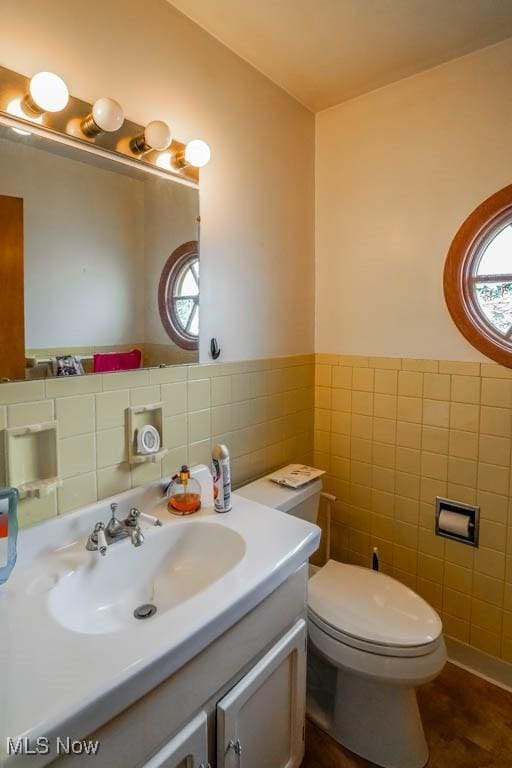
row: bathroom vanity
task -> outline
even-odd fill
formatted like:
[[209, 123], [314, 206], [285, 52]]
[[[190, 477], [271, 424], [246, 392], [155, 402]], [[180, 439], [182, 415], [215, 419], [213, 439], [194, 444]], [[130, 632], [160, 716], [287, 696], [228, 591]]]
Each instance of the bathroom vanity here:
[[[321, 531], [315, 526], [235, 495], [231, 512], [219, 516], [209, 506], [186, 519], [169, 515], [161, 482], [116, 496], [120, 516], [125, 516], [133, 506], [162, 520], [160, 528], [142, 521], [143, 546], [132, 547], [129, 537], [108, 547], [106, 556], [84, 549], [95, 522], [108, 520], [112, 498], [20, 533], [18, 566], [0, 592], [0, 626], [2, 655], [0, 765], [41, 766], [54, 762], [62, 768], [85, 762], [110, 768], [187, 768], [239, 766], [242, 751], [244, 768], [264, 765], [299, 767], [303, 754], [305, 700], [307, 559], [318, 546]], [[147, 603], [155, 604], [157, 612], [146, 620], [135, 619], [134, 609]], [[83, 754], [85, 746], [72, 740], [84, 740], [90, 750], [99, 742], [97, 755]], [[37, 737], [48, 738], [48, 750], [43, 749], [38, 752]], [[64, 754], [68, 746], [76, 753]], [[15, 747], [19, 754], [6, 754]]]

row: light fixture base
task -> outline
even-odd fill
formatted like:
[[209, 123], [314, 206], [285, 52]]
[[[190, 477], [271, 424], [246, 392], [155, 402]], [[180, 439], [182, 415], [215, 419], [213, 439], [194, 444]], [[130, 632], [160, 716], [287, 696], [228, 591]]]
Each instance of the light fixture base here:
[[145, 154], [151, 150], [151, 147], [146, 143], [145, 139], [144, 134], [134, 137], [130, 142], [130, 148], [134, 154], [139, 155]]
[[190, 167], [185, 158], [185, 150], [179, 150], [173, 154], [172, 160], [174, 167], [180, 170]]
[[22, 100], [20, 104], [22, 111], [30, 118], [39, 117], [43, 115], [46, 111], [39, 107], [30, 94], [27, 94]]
[[89, 113], [81, 122], [80, 127], [83, 134], [89, 138], [94, 138], [104, 132], [97, 124], [94, 119], [92, 113]]

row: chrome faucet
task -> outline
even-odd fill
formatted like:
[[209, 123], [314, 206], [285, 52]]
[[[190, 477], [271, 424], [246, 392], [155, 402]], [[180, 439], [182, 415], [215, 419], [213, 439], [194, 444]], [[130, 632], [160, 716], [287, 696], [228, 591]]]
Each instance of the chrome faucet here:
[[162, 526], [161, 521], [157, 518], [139, 511], [136, 507], [132, 507], [128, 515], [124, 520], [120, 520], [116, 515], [118, 504], [114, 501], [110, 506], [111, 517], [107, 524], [101, 522], [97, 522], [87, 540], [86, 547], [87, 551], [98, 551], [101, 555], [105, 556], [110, 545], [129, 537], [133, 546], [138, 547], [142, 545], [144, 541], [144, 536], [139, 524], [139, 519], [141, 518], [146, 520], [155, 526]]

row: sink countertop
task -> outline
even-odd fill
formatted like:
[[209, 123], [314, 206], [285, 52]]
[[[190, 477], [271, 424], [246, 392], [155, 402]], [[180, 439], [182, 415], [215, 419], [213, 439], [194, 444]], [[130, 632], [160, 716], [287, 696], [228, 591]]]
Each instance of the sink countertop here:
[[[100, 554], [83, 550], [87, 536], [98, 519], [107, 520], [109, 499], [21, 532], [18, 541], [18, 563], [9, 581], [0, 588], [0, 765], [5, 760], [6, 738], [68, 736], [83, 737], [116, 715], [171, 675], [254, 608], [283, 582], [318, 548], [321, 530], [314, 525], [233, 494], [233, 510], [221, 515], [208, 508], [186, 518], [170, 516], [161, 495], [161, 483], [117, 495], [120, 517], [133, 505], [160, 518], [164, 527], [141, 526], [147, 541], [158, 536], [169, 526], [185, 526], [198, 523], [229, 528], [244, 540], [245, 550], [236, 564], [214, 581], [180, 603], [146, 621], [135, 621], [115, 632], [90, 634], [71, 630], [57, 621], [49, 608], [51, 591], [76, 565], [77, 551], [87, 567], [101, 567]], [[145, 547], [133, 548], [128, 539], [111, 546], [131, 548], [127, 554], [137, 576], [137, 556]], [[115, 553], [109, 550], [105, 561]]]

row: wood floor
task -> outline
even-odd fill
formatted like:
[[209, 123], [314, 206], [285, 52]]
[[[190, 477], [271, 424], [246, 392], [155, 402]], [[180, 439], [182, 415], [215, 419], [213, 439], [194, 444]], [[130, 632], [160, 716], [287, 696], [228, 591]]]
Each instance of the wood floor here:
[[[512, 768], [512, 694], [493, 685], [451, 664], [447, 664], [439, 678], [421, 689], [418, 697], [430, 753], [428, 768]], [[301, 768], [371, 768], [373, 764], [354, 755], [344, 749], [308, 720], [306, 731], [306, 753]]]

